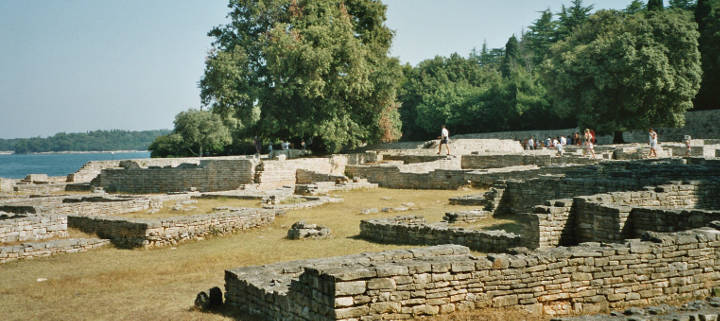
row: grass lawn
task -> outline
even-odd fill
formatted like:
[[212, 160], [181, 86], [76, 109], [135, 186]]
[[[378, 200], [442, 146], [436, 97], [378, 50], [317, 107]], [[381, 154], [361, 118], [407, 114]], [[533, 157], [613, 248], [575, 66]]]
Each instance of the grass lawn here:
[[[0, 265], [0, 319], [5, 320], [232, 320], [233, 316], [216, 313], [204, 313], [192, 310], [192, 306], [196, 293], [216, 285], [224, 289], [223, 270], [235, 267], [311, 258], [345, 255], [363, 252], [416, 247], [373, 243], [357, 238], [360, 220], [399, 215], [424, 215], [429, 223], [439, 221], [445, 211], [470, 209], [474, 207], [447, 205], [450, 197], [480, 192], [476, 190], [454, 191], [369, 189], [354, 191], [332, 193], [345, 199], [344, 203], [330, 204], [315, 208], [290, 211], [277, 219], [271, 226], [206, 240], [182, 243], [177, 248], [167, 247], [148, 250], [144, 249], [126, 250], [109, 247], [84, 253], [73, 254], [9, 263]], [[320, 240], [286, 240], [285, 236], [290, 225], [299, 220], [328, 226], [333, 232], [332, 238]], [[397, 213], [359, 214], [363, 208], [398, 207], [412, 201], [419, 210]], [[202, 212], [217, 206], [235, 206], [236, 200], [212, 200], [211, 204], [194, 204]], [[440, 318], [436, 320], [470, 320], [483, 318], [479, 312]], [[509, 222], [486, 220], [488, 227]], [[39, 283], [40, 277], [48, 280]]]

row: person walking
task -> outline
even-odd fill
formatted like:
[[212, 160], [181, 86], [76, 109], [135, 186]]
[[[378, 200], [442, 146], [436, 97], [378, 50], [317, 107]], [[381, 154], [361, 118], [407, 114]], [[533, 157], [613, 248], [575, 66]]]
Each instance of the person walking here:
[[594, 138], [592, 134], [591, 130], [586, 128], [584, 132], [584, 136], [583, 136], [585, 147], [583, 151], [583, 155], [585, 155], [589, 152], [593, 158], [597, 157], [596, 156], [594, 152], [593, 139]]
[[648, 156], [648, 158], [655, 157], [656, 159], [657, 155], [657, 150], [656, 152], [657, 146], [657, 142], [658, 136], [656, 132], [651, 128], [650, 127], [648, 137], [649, 141], [650, 149]]
[[447, 155], [450, 155], [449, 142], [449, 132], [444, 124], [443, 126], [442, 124], [441, 135], [438, 137], [440, 140], [439, 148], [437, 153], [438, 155], [440, 154], [442, 150], [442, 146], [445, 145], [447, 150]]

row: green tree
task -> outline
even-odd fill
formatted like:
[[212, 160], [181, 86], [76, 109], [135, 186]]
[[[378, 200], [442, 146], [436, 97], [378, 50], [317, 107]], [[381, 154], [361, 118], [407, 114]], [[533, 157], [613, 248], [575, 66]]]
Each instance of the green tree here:
[[634, 0], [626, 7], [627, 8], [623, 11], [628, 14], [634, 14], [639, 12], [645, 10], [646, 6], [647, 5], [640, 0]]
[[[177, 114], [174, 123], [175, 126], [172, 135], [178, 135], [182, 140], [180, 148], [175, 155], [179, 155], [189, 153], [196, 156], [203, 156], [209, 153], [216, 153], [221, 152], [224, 148], [232, 142], [230, 131], [220, 116], [208, 111], [191, 109]], [[170, 137], [173, 142], [177, 140], [177, 136]], [[168, 138], [161, 143], [168, 143]]]
[[626, 15], [620, 12], [607, 10], [596, 13], [566, 41], [557, 43], [552, 49], [552, 58], [546, 61], [543, 70], [545, 83], [554, 100], [555, 108], [563, 115], [573, 114], [577, 116], [579, 126], [595, 128], [602, 133], [616, 132], [616, 141], [621, 131], [659, 126], [681, 126], [684, 122], [684, 112], [693, 107], [691, 101], [699, 88], [701, 72], [697, 40], [698, 34], [694, 22], [685, 14], [672, 10], [643, 12], [633, 15]]
[[481, 64], [482, 55], [472, 55], [467, 59], [455, 53], [447, 57], [436, 56], [435, 58], [422, 61], [414, 68], [408, 65], [404, 67], [405, 79], [399, 92], [399, 98], [402, 103], [400, 110], [403, 127], [403, 139], [425, 139], [436, 136], [437, 132], [442, 124], [446, 124], [451, 127], [454, 133], [461, 133], [465, 129], [460, 129], [458, 121], [466, 121], [474, 116], [463, 109], [466, 100], [471, 96], [486, 88], [490, 79], [497, 77], [497, 72], [494, 68]]
[[523, 40], [527, 43], [528, 48], [532, 54], [532, 61], [534, 65], [540, 65], [547, 55], [552, 44], [556, 42], [557, 29], [557, 25], [555, 21], [553, 21], [553, 13], [548, 9], [541, 12], [541, 16], [529, 27], [529, 31]]
[[228, 114], [232, 111], [248, 135], [257, 134], [270, 139], [286, 139], [296, 137], [316, 137], [313, 148], [333, 152], [383, 140], [395, 140], [400, 130], [396, 93], [402, 74], [398, 60], [388, 57], [393, 32], [384, 25], [386, 6], [375, 0], [232, 0], [230, 4], [230, 24], [214, 28], [209, 35], [215, 38], [214, 49], [210, 54], [201, 86], [203, 101], [212, 106], [214, 112]]
[[675, 9], [679, 9], [688, 10], [690, 11], [695, 10], [696, 1], [694, 0], [669, 0], [669, 7]]
[[647, 9], [650, 11], [662, 11], [664, 7], [663, 2], [663, 0], [649, 0], [647, 5]]
[[593, 5], [585, 6], [584, 7], [583, 0], [571, 0], [571, 6], [566, 8], [564, 4], [561, 8], [561, 10], [558, 14], [557, 40], [562, 40], [571, 35], [575, 29], [579, 27], [586, 22], [593, 9]]
[[500, 68], [503, 77], [509, 77], [510, 73], [513, 68], [518, 62], [520, 58], [520, 54], [519, 45], [516, 37], [513, 34], [506, 43], [505, 50], [505, 54], [502, 61]]
[[694, 101], [695, 108], [700, 109], [705, 109], [720, 108], [720, 75], [720, 0], [698, 0], [695, 12], [695, 19], [697, 23], [700, 34], [698, 41], [702, 59], [703, 80], [700, 90]]

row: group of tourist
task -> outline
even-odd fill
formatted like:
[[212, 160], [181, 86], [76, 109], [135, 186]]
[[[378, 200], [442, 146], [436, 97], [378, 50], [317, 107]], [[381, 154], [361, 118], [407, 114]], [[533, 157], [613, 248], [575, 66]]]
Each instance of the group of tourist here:
[[532, 150], [544, 148], [553, 148], [557, 150], [558, 155], [563, 155], [565, 151], [565, 146], [569, 145], [584, 146], [583, 155], [589, 154], [595, 159], [594, 146], [596, 140], [595, 131], [586, 128], [582, 136], [577, 132], [567, 136], [561, 135], [554, 138], [549, 136], [542, 140], [538, 139], [534, 136], [531, 136], [521, 142], [525, 150]]
[[[543, 147], [556, 149], [558, 155], [563, 155], [565, 150], [564, 146], [569, 145], [584, 146], [583, 151], [583, 156], [590, 154], [592, 158], [596, 157], [594, 150], [594, 146], [596, 143], [596, 136], [594, 130], [586, 128], [581, 136], [578, 131], [567, 137], [562, 135], [552, 138], [549, 136], [542, 141], [534, 136], [531, 136], [521, 142], [525, 150], [533, 150], [543, 148]], [[650, 127], [648, 135], [650, 150], [647, 158], [654, 158], [658, 157], [657, 152], [658, 146], [658, 133]], [[440, 140], [439, 147], [437, 154], [441, 154], [443, 144], [447, 148], [447, 155], [450, 155], [449, 140], [449, 132], [445, 125], [442, 125], [441, 134], [438, 138]], [[686, 156], [690, 156], [691, 146], [690, 148], [691, 137], [685, 134], [684, 139], [686, 150]]]

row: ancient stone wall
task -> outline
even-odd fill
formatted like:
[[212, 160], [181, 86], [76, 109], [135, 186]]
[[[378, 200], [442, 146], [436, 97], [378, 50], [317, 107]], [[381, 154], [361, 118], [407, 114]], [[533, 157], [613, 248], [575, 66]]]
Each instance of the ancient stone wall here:
[[365, 178], [372, 183], [377, 183], [380, 187], [393, 188], [418, 189], [456, 189], [469, 183], [465, 177], [466, 170], [435, 170], [428, 172], [412, 173], [414, 172], [401, 172], [399, 166], [364, 166], [346, 166], [346, 174], [350, 177], [358, 177]]
[[33, 241], [46, 239], [56, 237], [67, 237], [67, 217], [60, 215], [41, 215], [43, 216], [33, 215], [28, 216], [20, 215], [4, 218], [0, 218], [0, 243], [5, 243], [23, 241]]
[[637, 235], [643, 235], [641, 234], [648, 231], [661, 232], [672, 232], [707, 226], [710, 222], [720, 220], [720, 211], [716, 210], [688, 209], [666, 208], [633, 208], [631, 215], [632, 215], [632, 234]]
[[[292, 270], [297, 275], [283, 280], [266, 267], [253, 267], [226, 271], [226, 304], [260, 315], [268, 319], [299, 320], [356, 320], [361, 318], [390, 319], [407, 319], [421, 316], [450, 313], [459, 310], [488, 307], [500, 308], [520, 306], [532, 311], [554, 315], [574, 313], [591, 313], [630, 306], [664, 303], [709, 295], [712, 288], [720, 285], [720, 230], [704, 228], [669, 234], [652, 233], [644, 240], [629, 240], [621, 244], [585, 243], [576, 247], [543, 249], [520, 255], [496, 254], [480, 257], [469, 255], [467, 248], [449, 245], [422, 249], [333, 258], [334, 263], [296, 262], [278, 265], [275, 270]], [[445, 256], [415, 255], [419, 251], [444, 251]], [[382, 255], [381, 260], [371, 260]]]
[[174, 217], [159, 219], [124, 219], [100, 217], [90, 217], [68, 216], [68, 226], [79, 229], [87, 233], [94, 233], [103, 238], [111, 239], [113, 244], [120, 247], [153, 247], [171, 245], [182, 241], [199, 238], [208, 235], [216, 235], [263, 226], [273, 222], [277, 211], [271, 210], [245, 208], [247, 209], [234, 209], [210, 214]]
[[150, 168], [132, 167], [120, 169], [104, 169], [100, 175], [92, 182], [92, 186], [102, 186], [106, 191], [115, 192], [140, 193], [158, 193], [187, 191], [194, 188], [200, 191], [218, 191], [235, 189], [244, 184], [252, 183], [254, 178], [255, 161], [250, 159], [231, 159], [227, 160], [213, 159], [211, 160], [201, 160], [200, 165], [184, 164], [170, 168]]
[[[119, 168], [121, 160], [105, 160], [103, 161], [90, 161], [86, 163], [74, 173], [67, 175], [66, 181], [76, 183], [89, 183], [102, 172], [103, 169], [115, 168]], [[182, 164], [191, 164], [200, 165], [200, 157], [187, 157], [185, 158], [158, 158], [136, 159], [130, 160], [136, 163], [141, 167], [145, 168], [150, 167], [168, 167], [166, 166], [176, 167]], [[238, 159], [240, 158], [235, 156], [233, 157], [213, 157], [208, 159]]]
[[254, 178], [254, 182], [259, 184], [259, 188], [264, 190], [282, 187], [283, 186], [294, 186], [296, 182], [298, 169], [333, 175], [343, 175], [348, 158], [340, 154], [325, 158], [309, 158], [286, 160], [272, 160], [264, 161], [258, 165]]
[[0, 263], [4, 263], [19, 260], [29, 259], [67, 253], [71, 253], [84, 252], [88, 250], [98, 248], [109, 244], [110, 240], [91, 238], [93, 239], [70, 239], [56, 240], [45, 242], [35, 242], [9, 246], [0, 246]]
[[360, 237], [378, 242], [394, 244], [426, 245], [457, 244], [466, 246], [473, 250], [488, 253], [504, 252], [511, 248], [527, 246], [520, 235], [500, 230], [487, 231], [452, 227], [442, 224], [427, 224], [422, 216], [399, 216], [395, 218], [363, 220], [360, 224]]
[[[577, 197], [573, 199], [552, 200], [543, 205], [535, 206], [532, 215], [525, 216], [530, 225], [530, 238], [538, 241], [537, 246], [545, 247], [576, 244], [580, 242], [618, 242], [628, 238], [639, 237], [644, 231], [668, 232], [701, 227], [714, 220], [720, 219], [717, 215], [718, 211], [697, 210], [693, 209], [707, 205], [703, 202], [706, 184], [681, 184], [649, 187], [642, 191], [616, 192]], [[682, 217], [677, 215], [687, 215]]]

